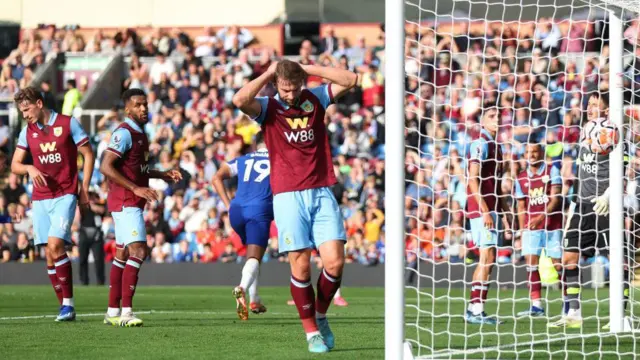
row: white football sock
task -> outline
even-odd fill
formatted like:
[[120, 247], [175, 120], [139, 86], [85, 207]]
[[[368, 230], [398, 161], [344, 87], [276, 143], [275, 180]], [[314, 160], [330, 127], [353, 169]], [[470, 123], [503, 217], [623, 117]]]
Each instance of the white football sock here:
[[132, 313], [132, 308], [130, 307], [123, 307], [122, 310], [122, 314], [128, 314]]
[[253, 258], [249, 258], [246, 262], [243, 268], [242, 272], [242, 276], [241, 280], [240, 285], [245, 291], [248, 290], [252, 283], [254, 282], [258, 275], [259, 269], [259, 263], [257, 259]]
[[249, 287], [248, 291], [250, 300], [250, 303], [261, 303], [261, 299], [258, 293], [258, 281], [259, 281], [258, 277], [256, 277]]
[[542, 303], [540, 299], [534, 299], [536, 300], [532, 300], [532, 305], [533, 307], [542, 308]]
[[62, 306], [69, 306], [74, 307], [74, 299], [72, 298], [63, 298]]
[[107, 315], [110, 317], [113, 317], [120, 316], [120, 308], [113, 308], [109, 307], [107, 311]]
[[334, 296], [334, 298], [340, 298], [341, 296], [341, 292], [339, 287]]
[[480, 315], [484, 310], [484, 304], [481, 302], [476, 303], [472, 304], [472, 308], [471, 310], [474, 316], [475, 315]]
[[577, 318], [578, 319], [582, 317], [581, 314], [581, 310], [579, 309], [569, 309], [568, 314], [567, 312], [567, 317], [573, 318]]
[[316, 335], [320, 335], [320, 332], [318, 331], [313, 331], [315, 332], [306, 333], [307, 340], [309, 341], [312, 337]]

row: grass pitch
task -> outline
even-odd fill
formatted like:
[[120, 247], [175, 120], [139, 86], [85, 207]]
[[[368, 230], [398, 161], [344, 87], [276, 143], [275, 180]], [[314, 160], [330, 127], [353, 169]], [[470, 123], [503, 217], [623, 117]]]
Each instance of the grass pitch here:
[[[290, 296], [287, 287], [261, 289], [261, 295], [269, 310], [265, 315], [252, 315], [247, 322], [238, 321], [230, 287], [139, 287], [133, 305], [145, 323], [143, 328], [121, 328], [104, 325], [102, 321], [107, 301], [107, 287], [76, 287], [75, 294], [78, 317], [75, 323], [54, 323], [58, 305], [50, 286], [0, 286], [0, 359], [296, 359], [382, 359], [384, 355], [384, 291], [380, 288], [344, 288], [343, 293], [350, 304], [345, 308], [331, 306], [328, 316], [336, 337], [336, 348], [329, 354], [311, 355], [307, 351], [305, 338], [295, 308], [285, 304]], [[508, 322], [498, 327], [466, 325], [463, 318], [467, 293], [457, 289], [423, 289], [419, 296], [409, 288], [405, 313], [406, 337], [412, 344], [414, 355], [423, 357], [458, 359], [640, 359], [640, 334], [625, 333], [614, 336], [599, 329], [608, 321], [607, 290], [583, 290], [583, 314], [586, 318], [582, 330], [546, 330], [547, 319], [514, 319], [511, 315], [528, 307], [527, 290], [512, 290], [492, 291], [486, 309], [489, 314], [499, 313]], [[548, 315], [552, 318], [559, 313], [561, 300], [559, 291], [548, 291]], [[640, 308], [636, 303], [634, 313], [638, 313]]]
[[306, 339], [295, 308], [285, 303], [290, 297], [289, 288], [260, 288], [261, 296], [268, 309], [267, 314], [251, 315], [249, 321], [238, 321], [231, 287], [152, 287], [142, 286], [135, 291], [134, 310], [144, 322], [143, 328], [120, 328], [102, 324], [108, 298], [108, 287], [74, 287], [77, 316], [76, 322], [64, 323], [53, 322], [57, 311], [57, 301], [50, 286], [0, 286], [0, 359], [197, 359], [311, 359], [327, 356], [337, 359], [381, 359], [384, 355], [384, 312], [383, 289], [357, 288], [342, 290], [350, 305], [345, 308], [330, 306], [329, 320], [336, 337], [336, 348], [329, 354], [311, 355], [307, 350]]

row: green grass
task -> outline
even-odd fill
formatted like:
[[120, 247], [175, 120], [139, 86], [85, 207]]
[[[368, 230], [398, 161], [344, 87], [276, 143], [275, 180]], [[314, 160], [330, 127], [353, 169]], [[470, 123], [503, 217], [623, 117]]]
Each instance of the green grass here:
[[[156, 311], [138, 316], [145, 321], [143, 328], [123, 328], [107, 326], [102, 323], [107, 301], [107, 288], [89, 287], [75, 287], [76, 308], [79, 316], [74, 323], [55, 323], [53, 318], [6, 319], [12, 317], [57, 314], [57, 302], [51, 288], [47, 286], [0, 286], [0, 359], [258, 359], [315, 359], [327, 354], [313, 355], [308, 353], [304, 334], [295, 307], [285, 304], [290, 297], [288, 288], [261, 288], [261, 296], [268, 309], [267, 314], [250, 316], [249, 322], [238, 321], [230, 287], [139, 287], [134, 298], [134, 311]], [[336, 359], [381, 359], [384, 355], [383, 289], [354, 289], [343, 289], [344, 294], [351, 303], [347, 308], [330, 307], [329, 312], [330, 322], [336, 337], [336, 347], [329, 356]]]
[[[75, 323], [54, 323], [53, 318], [57, 310], [56, 301], [50, 286], [0, 286], [0, 355], [1, 359], [248, 359], [313, 359], [323, 357], [335, 359], [382, 359], [384, 355], [384, 290], [379, 288], [346, 288], [342, 291], [350, 304], [347, 308], [330, 307], [329, 316], [336, 338], [336, 349], [329, 354], [312, 355], [307, 352], [305, 339], [295, 308], [286, 305], [289, 295], [289, 288], [262, 288], [261, 294], [270, 311], [260, 316], [252, 315], [247, 323], [237, 319], [230, 287], [139, 287], [133, 304], [146, 324], [143, 328], [119, 328], [101, 324], [107, 298], [107, 288], [76, 287], [76, 306], [79, 316]], [[527, 290], [492, 291], [486, 309], [489, 314], [501, 314], [508, 322], [498, 327], [465, 325], [462, 319], [467, 294], [460, 290], [424, 289], [418, 298], [414, 290], [407, 290], [406, 337], [413, 344], [414, 354], [424, 356], [438, 355], [443, 358], [517, 359], [625, 359], [640, 358], [640, 334], [617, 336], [598, 332], [608, 319], [607, 290], [583, 290], [583, 316], [587, 317], [582, 330], [546, 330], [546, 319], [512, 319], [513, 312], [527, 309]], [[560, 313], [559, 291], [550, 291], [547, 295], [549, 317]], [[637, 303], [633, 313], [640, 313], [640, 307]]]
[[[452, 358], [495, 359], [499, 358], [516, 359], [580, 359], [584, 358], [617, 359], [627, 359], [640, 358], [640, 333], [625, 333], [614, 336], [600, 328], [608, 322], [609, 308], [607, 289], [582, 289], [582, 311], [584, 322], [582, 329], [547, 329], [548, 318], [514, 318], [514, 314], [529, 307], [528, 293], [526, 289], [494, 291], [489, 292], [490, 298], [485, 308], [488, 315], [498, 314], [505, 323], [498, 326], [484, 326], [465, 324], [463, 318], [468, 294], [459, 289], [450, 290], [438, 289], [434, 293], [432, 289], [423, 289], [419, 297], [414, 290], [407, 290], [407, 308], [405, 313], [407, 325], [405, 337], [412, 343], [414, 355], [431, 356], [436, 355], [440, 358]], [[560, 291], [549, 290], [546, 295], [547, 309], [547, 316], [554, 320], [558, 319], [562, 307]], [[640, 305], [636, 302], [633, 309], [635, 314], [640, 314]]]

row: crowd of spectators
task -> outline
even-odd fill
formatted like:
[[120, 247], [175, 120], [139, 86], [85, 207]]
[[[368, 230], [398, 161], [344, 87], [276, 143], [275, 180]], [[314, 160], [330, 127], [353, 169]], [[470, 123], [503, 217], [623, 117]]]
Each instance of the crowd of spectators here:
[[[507, 195], [513, 205], [514, 178], [528, 166], [523, 156], [526, 143], [544, 144], [547, 165], [560, 168], [563, 178], [564, 206], [568, 206], [574, 191], [577, 149], [586, 115], [587, 99], [593, 92], [609, 93], [609, 47], [607, 37], [597, 33], [594, 22], [574, 22], [563, 34], [556, 23], [546, 19], [540, 19], [531, 38], [517, 38], [518, 29], [504, 24], [494, 24], [481, 33], [473, 33], [464, 23], [459, 26], [468, 36], [453, 32], [418, 31], [417, 27], [408, 29], [405, 47], [407, 80], [406, 85], [406, 172], [407, 188], [406, 197], [408, 262], [415, 266], [417, 256], [438, 261], [472, 261], [477, 254], [464, 215], [466, 202], [465, 159], [471, 141], [478, 136], [481, 129], [479, 119], [484, 107], [495, 105], [499, 108], [500, 120], [497, 141], [503, 149], [505, 174], [501, 177], [501, 188], [496, 191]], [[628, 23], [625, 33], [625, 100], [626, 104], [640, 104], [637, 91], [640, 72], [640, 51], [638, 33], [638, 19]], [[638, 210], [636, 172], [640, 171], [638, 139], [640, 129], [632, 122], [633, 127], [625, 129], [625, 135], [631, 142], [632, 163], [627, 174], [629, 179], [625, 206], [634, 212]], [[505, 246], [498, 251], [497, 262], [522, 262], [520, 239], [510, 232], [504, 232]], [[517, 230], [516, 222], [510, 228]]]
[[[408, 263], [415, 263], [417, 258], [456, 262], [475, 254], [468, 235], [464, 213], [466, 203], [465, 158], [469, 142], [480, 133], [478, 120], [484, 105], [498, 104], [501, 122], [498, 141], [503, 144], [507, 164], [501, 191], [511, 195], [515, 175], [524, 168], [523, 152], [526, 142], [544, 143], [549, 165], [560, 167], [566, 184], [564, 194], [570, 197], [580, 127], [585, 117], [587, 94], [608, 90], [608, 45], [592, 23], [582, 23], [561, 31], [555, 22], [542, 18], [530, 38], [516, 40], [517, 28], [494, 24], [478, 35], [462, 22], [454, 34], [423, 27], [407, 29], [405, 118], [406, 152], [406, 246]], [[149, 120], [144, 129], [150, 139], [151, 165], [160, 171], [180, 167], [185, 179], [174, 186], [155, 179], [150, 185], [163, 194], [161, 200], [146, 207], [147, 243], [152, 248], [150, 262], [241, 262], [246, 251], [229, 224], [228, 213], [209, 183], [222, 162], [248, 151], [259, 126], [232, 106], [231, 99], [241, 86], [266, 71], [276, 54], [268, 47], [255, 52], [245, 48], [254, 39], [249, 31], [231, 26], [216, 33], [207, 28], [193, 40], [176, 30], [164, 34], [158, 29], [142, 39], [129, 29], [109, 39], [99, 31], [90, 39], [77, 38], [72, 29], [51, 31], [38, 45], [51, 51], [124, 52], [132, 56], [122, 88], [143, 88], [149, 96]], [[327, 26], [318, 48], [306, 39], [300, 46], [299, 62], [342, 67], [360, 73], [362, 82], [327, 110], [326, 120], [338, 183], [332, 188], [344, 215], [348, 239], [346, 246], [346, 262], [374, 266], [385, 261], [384, 200], [385, 189], [384, 28], [378, 44], [367, 44], [362, 36], [352, 46]], [[31, 261], [43, 255], [28, 245], [31, 235], [29, 194], [31, 183], [12, 176], [0, 200], [0, 211], [7, 212], [10, 205], [26, 216], [26, 222], [2, 227], [3, 260]], [[116, 107], [98, 121], [93, 143], [97, 153], [97, 168], [113, 129], [124, 119], [121, 109]], [[97, 214], [108, 261], [115, 251], [113, 219], [107, 214]], [[520, 261], [520, 241], [507, 234], [508, 246], [500, 250], [499, 262]], [[103, 176], [96, 170], [93, 175], [96, 210], [106, 200], [107, 190]], [[287, 261], [277, 250], [277, 229], [272, 225], [270, 245], [263, 261]], [[640, 63], [634, 60], [627, 68], [627, 89], [635, 88]], [[625, 34], [628, 44], [636, 45], [638, 21], [631, 22]], [[321, 85], [322, 79], [309, 77], [307, 87]], [[260, 95], [273, 95], [276, 89], [267, 85]], [[141, 62], [142, 56], [155, 56], [154, 63]], [[203, 56], [216, 56], [212, 63], [202, 62]], [[78, 229], [81, 220], [75, 219], [74, 232]], [[79, 256], [75, 246], [71, 257]]]
[[[129, 72], [123, 80], [123, 88], [142, 88], [148, 93], [149, 121], [144, 128], [150, 140], [150, 166], [160, 170], [180, 168], [184, 178], [180, 183], [171, 185], [159, 180], [151, 180], [151, 186], [162, 194], [160, 201], [148, 204], [145, 213], [148, 246], [152, 248], [150, 262], [241, 262], [246, 250], [230, 225], [227, 211], [210, 184], [211, 180], [221, 163], [251, 150], [254, 136], [261, 129], [256, 123], [233, 107], [231, 100], [236, 91], [244, 84], [263, 73], [276, 58], [273, 50], [268, 48], [250, 52], [246, 47], [254, 37], [247, 31], [234, 26], [214, 33], [207, 28], [195, 39], [183, 38], [179, 32], [164, 34], [156, 31], [144, 40], [130, 33], [127, 40], [117, 41], [117, 50], [130, 53]], [[352, 47], [325, 47], [318, 48], [307, 40], [302, 42], [298, 59], [302, 62], [344, 67], [362, 73], [366, 80], [328, 109], [326, 119], [329, 129], [335, 170], [339, 180], [333, 191], [343, 208], [348, 234], [348, 261], [372, 266], [384, 261], [384, 143], [384, 78], [381, 72], [382, 43], [369, 47], [362, 41]], [[104, 177], [97, 169], [112, 132], [123, 119], [122, 107], [115, 107], [97, 122], [97, 132], [92, 140], [97, 157], [93, 178], [91, 215], [101, 230], [107, 262], [113, 256], [115, 249], [113, 219], [103, 210], [108, 191]], [[31, 248], [32, 256], [24, 256], [20, 243], [13, 234], [22, 233], [32, 239], [29, 197], [33, 185], [27, 180], [11, 175], [0, 199], [0, 210], [9, 212], [8, 203], [26, 217], [22, 223], [5, 225], [2, 229], [2, 261], [31, 261], [42, 257], [42, 252]], [[71, 36], [74, 30], [60, 30], [67, 33], [64, 37], [52, 29], [51, 37], [67, 42], [66, 49], [88, 49], [92, 46], [102, 49], [113, 48], [113, 40], [96, 35], [99, 41], [84, 42]], [[277, 230], [273, 224], [270, 235], [271, 240], [264, 261], [288, 261], [278, 253]], [[80, 242], [85, 215], [78, 213], [72, 227], [74, 243]], [[320, 85], [323, 79], [309, 77], [305, 86], [310, 87]], [[81, 247], [73, 246], [70, 250], [71, 258], [78, 259]], [[260, 95], [275, 95], [275, 89], [270, 84]], [[153, 63], [141, 62], [141, 56], [155, 56]], [[205, 64], [203, 56], [215, 56], [213, 63]]]

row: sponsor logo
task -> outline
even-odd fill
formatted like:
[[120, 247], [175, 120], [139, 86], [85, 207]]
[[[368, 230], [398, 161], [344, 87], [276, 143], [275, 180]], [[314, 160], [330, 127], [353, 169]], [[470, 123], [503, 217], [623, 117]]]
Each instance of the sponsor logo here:
[[288, 235], [285, 235], [285, 242], [287, 245], [291, 245], [292, 244], [292, 240], [290, 236], [291, 235], [286, 234]]
[[301, 307], [305, 310], [307, 310], [311, 308], [312, 304], [305, 304]]
[[307, 128], [308, 124], [308, 117], [304, 117], [302, 118], [286, 118], [286, 120], [292, 130], [296, 130], [299, 128], [303, 128], [301, 129]]
[[35, 138], [39, 137], [38, 136], [38, 134], [36, 133], [32, 133], [32, 137]]
[[306, 100], [300, 107], [303, 111], [308, 112], [312, 112], [314, 109], [314, 105], [308, 100]]
[[57, 142], [53, 141], [55, 142], [51, 142], [43, 143], [39, 144], [42, 151], [46, 153], [48, 152], [52, 152], [56, 150], [56, 144]]
[[283, 113], [284, 115], [285, 111], [280, 109], [277, 109], [276, 111], [277, 113], [282, 115]]
[[121, 142], [121, 138], [119, 136], [115, 135], [112, 139], [112, 143], [117, 144], [119, 144]]
[[41, 164], [45, 164], [58, 163], [62, 162], [62, 158], [61, 154], [57, 152], [52, 154], [52, 152], [56, 151], [56, 141], [52, 142], [44, 143], [39, 144], [42, 152], [46, 154], [42, 155], [39, 155], [38, 158]]
[[60, 137], [61, 136], [63, 132], [63, 128], [61, 127], [55, 127], [54, 130], [54, 134], [56, 137]]
[[141, 141], [140, 139], [138, 142], [139, 145], [142, 145], [143, 143], [142, 139]]
[[138, 235], [138, 232], [134, 229], [131, 233], [134, 237]]
[[296, 131], [284, 132], [285, 137], [289, 143], [303, 143], [315, 140], [314, 130], [310, 129], [306, 130], [309, 126], [308, 117], [304, 117], [302, 118], [286, 118], [286, 120], [291, 129]]
[[530, 189], [529, 195], [530, 197], [530, 204], [534, 206], [537, 205], [541, 205], [545, 204], [549, 202], [549, 199], [544, 190], [545, 190], [544, 187], [538, 187], [540, 188], [536, 188]]
[[550, 178], [548, 175], [544, 175], [541, 180], [542, 180], [542, 182], [546, 184], [547, 183], [549, 182]]
[[148, 161], [149, 156], [149, 152], [145, 152], [144, 155], [145, 161]]

